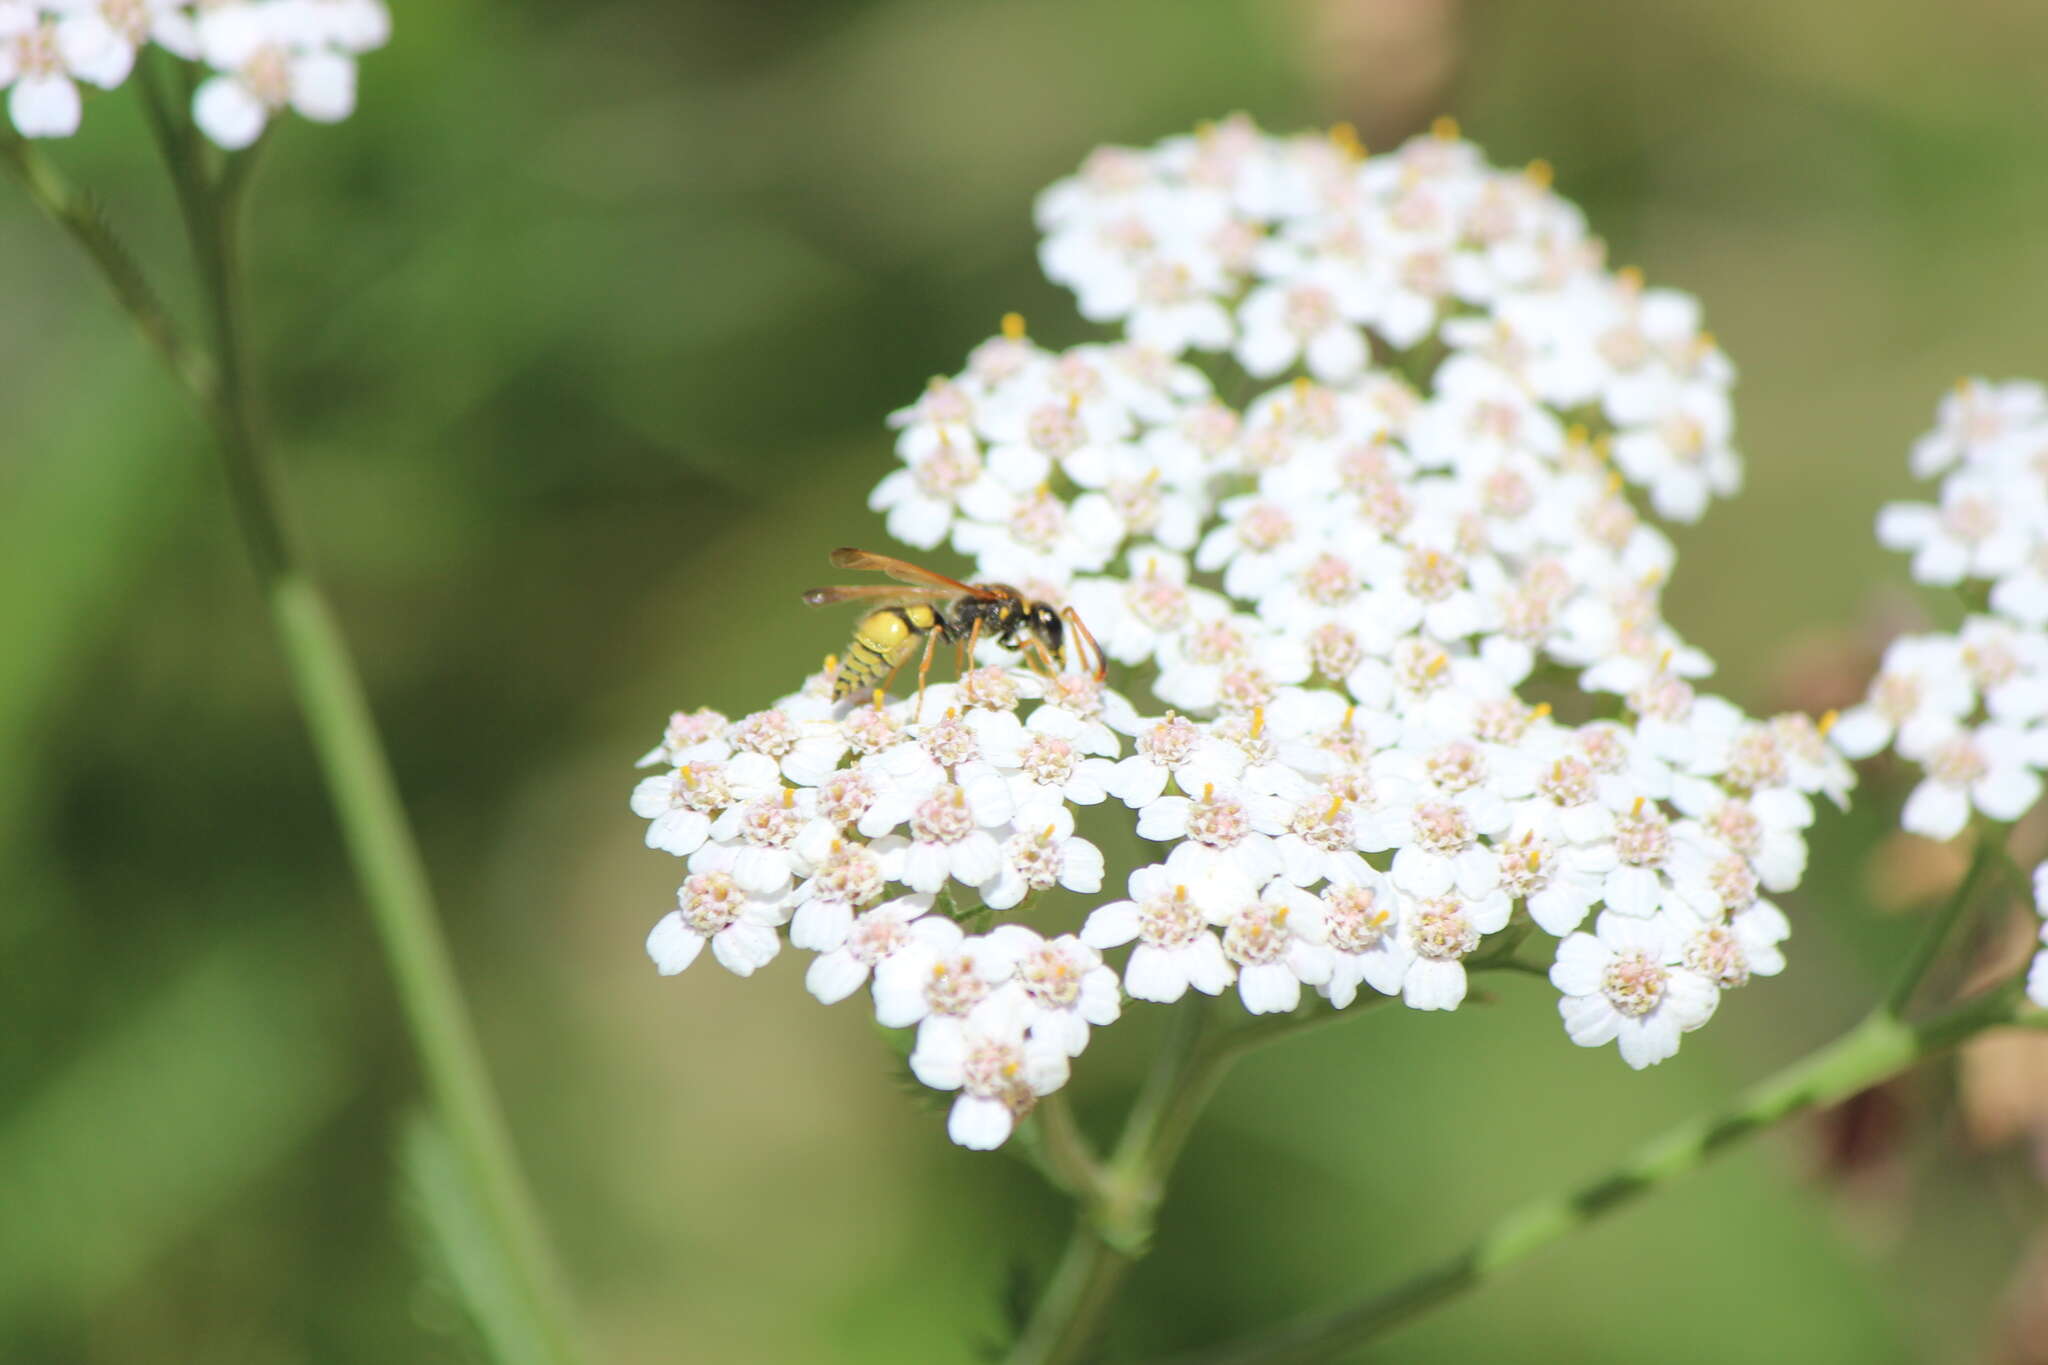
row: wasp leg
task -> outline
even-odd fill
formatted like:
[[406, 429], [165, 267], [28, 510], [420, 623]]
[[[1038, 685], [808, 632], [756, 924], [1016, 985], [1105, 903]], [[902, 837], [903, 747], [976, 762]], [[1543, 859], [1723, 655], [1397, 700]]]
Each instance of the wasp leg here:
[[918, 671], [917, 701], [913, 716], [913, 724], [919, 723], [926, 684], [939, 634], [936, 628], [927, 633], [927, 640]]
[[1027, 636], [1031, 647], [1031, 652], [1025, 656], [1037, 665], [1034, 671], [1042, 670], [1049, 681], [1060, 672], [1060, 663], [1050, 652], [1044, 642], [1035, 635]]
[[[1062, 615], [1072, 629], [1076, 640], [1076, 653], [1084, 670], [1092, 672], [1095, 681], [1101, 683], [1107, 679], [1107, 660], [1098, 642], [1072, 606], [1063, 609]], [[1090, 670], [1088, 657], [1091, 652], [1094, 658], [1094, 666]], [[1080, 647], [1083, 641], [1087, 645], [1085, 651]]]
[[[977, 616], [971, 623], [965, 646], [965, 656], [968, 666], [972, 667], [977, 656], [978, 639], [982, 624], [982, 619]], [[956, 673], [965, 671], [956, 668]]]

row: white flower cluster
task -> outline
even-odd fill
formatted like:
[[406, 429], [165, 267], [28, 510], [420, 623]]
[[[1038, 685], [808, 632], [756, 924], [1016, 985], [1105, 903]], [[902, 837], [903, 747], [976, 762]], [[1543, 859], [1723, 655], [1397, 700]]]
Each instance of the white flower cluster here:
[[2034, 901], [2037, 912], [2042, 918], [2039, 935], [2043, 947], [2032, 959], [2026, 983], [2026, 994], [2035, 1005], [2048, 1009], [2048, 863], [2044, 863], [2035, 869], [2033, 876]]
[[1913, 554], [1912, 575], [1922, 583], [1944, 586], [1986, 585], [1989, 612], [1970, 616], [1959, 631], [1901, 636], [1890, 643], [1864, 702], [1844, 712], [1830, 736], [1846, 755], [1861, 759], [1888, 747], [1924, 771], [1901, 816], [1904, 829], [1935, 839], [1951, 839], [1965, 828], [1973, 809], [1996, 821], [2014, 821], [2039, 801], [2048, 764], [2048, 390], [2029, 382], [1996, 384], [1965, 380], [1940, 404], [1936, 426], [1912, 450], [1912, 469], [1921, 477], [1941, 476], [1940, 504], [1898, 503], [1882, 508], [1876, 528], [1881, 544]]
[[67, 0], [0, 0], [0, 88], [7, 88], [9, 118], [23, 137], [67, 137], [77, 132], [83, 111], [79, 82], [110, 90], [126, 82], [144, 48], [152, 44], [207, 69], [193, 95], [193, 116], [200, 129], [217, 144], [232, 151], [253, 144], [271, 118], [288, 108], [318, 122], [340, 122], [355, 108], [356, 56], [388, 42], [391, 19], [382, 0]]
[[[872, 495], [897, 540], [970, 557], [977, 577], [1077, 611], [1114, 667], [1121, 692], [1083, 672], [1031, 675], [985, 638], [978, 669], [913, 701], [831, 703], [830, 670], [772, 709], [733, 723], [708, 712], [677, 715], [634, 799], [653, 844], [690, 860], [681, 902], [648, 943], [663, 971], [681, 970], [703, 947], [744, 975], [789, 942], [812, 951], [811, 991], [837, 1001], [871, 978], [877, 1018], [920, 1030], [911, 1066], [928, 1085], [958, 1091], [952, 1136], [972, 1147], [999, 1143], [1121, 1004], [1232, 990], [1250, 1013], [1295, 1011], [1309, 988], [1342, 1009], [1366, 987], [1420, 1009], [1455, 1009], [1467, 996], [1469, 966], [1505, 960], [1534, 929], [1561, 939], [1551, 970], [1568, 1036], [1641, 1067], [1670, 1056], [1728, 990], [1782, 969], [1786, 920], [1770, 899], [1800, 881], [1816, 793], [1843, 802], [1853, 773], [1806, 716], [1759, 720], [1694, 686], [1712, 667], [1660, 614], [1675, 551], [1630, 497], [1685, 519], [1734, 486], [1725, 360], [1699, 329], [1692, 300], [1600, 269], [1601, 248], [1540, 174], [1495, 172], [1448, 127], [1374, 159], [1341, 136], [1269, 137], [1236, 120], [1144, 151], [1104, 150], [1041, 199], [1047, 271], [1078, 288], [1089, 317], [1123, 323], [1124, 339], [1052, 352], [1033, 344], [1017, 318], [893, 419], [902, 465]], [[1160, 851], [1072, 933], [981, 922], [1056, 884], [1090, 893], [1104, 878], [1101, 854], [1074, 834], [1077, 807], [1125, 818]], [[1226, 351], [1266, 390], [1234, 410], [1185, 348]]]

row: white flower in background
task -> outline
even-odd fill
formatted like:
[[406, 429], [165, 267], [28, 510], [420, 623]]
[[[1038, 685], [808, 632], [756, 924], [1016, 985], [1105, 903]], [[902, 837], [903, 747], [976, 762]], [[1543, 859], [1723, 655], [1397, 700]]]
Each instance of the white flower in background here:
[[1991, 819], [2006, 822], [2016, 820], [2036, 803], [2041, 794], [2042, 739], [2038, 732], [2026, 732], [1991, 723], [1974, 729], [1953, 724], [1925, 734], [1910, 748], [1901, 748], [1901, 755], [1924, 765], [1925, 777], [1908, 797], [1900, 821], [1905, 830], [1939, 840], [1953, 838], [1965, 828], [1973, 808]]
[[1951, 636], [1900, 636], [1887, 645], [1880, 670], [1871, 683], [1865, 702], [1843, 711], [1827, 736], [1851, 758], [1867, 758], [1898, 739], [1907, 747], [1923, 749], [1937, 736], [1961, 721], [1975, 705], [1976, 694], [1961, 663], [1959, 643]]
[[68, 137], [78, 130], [83, 101], [74, 78], [110, 88], [122, 82], [132, 61], [132, 48], [125, 62], [119, 56], [119, 44], [99, 42], [101, 35], [75, 24], [68, 33], [57, 17], [40, 12], [37, 6], [19, 2], [0, 4], [0, 86], [8, 87], [8, 115], [21, 136], [32, 138]]
[[1615, 1041], [1626, 1064], [1639, 1070], [1676, 1054], [1682, 1034], [1706, 1023], [1718, 1005], [1719, 993], [1711, 979], [1685, 966], [1685, 946], [1670, 919], [1660, 916], [1647, 919], [1609, 913], [1599, 917], [1594, 934], [1574, 933], [1560, 944], [1550, 978], [1564, 996], [1559, 1005], [1568, 1035], [1578, 1045], [1592, 1047]]
[[1919, 582], [1942, 586], [1957, 584], [1967, 577], [1992, 578], [2019, 568], [2032, 547], [2034, 525], [2038, 525], [2038, 510], [2016, 500], [2010, 481], [1958, 474], [1943, 484], [1940, 507], [1914, 503], [1893, 503], [1882, 509], [1877, 524], [1877, 539], [1888, 548], [1913, 553], [1912, 576]]
[[2033, 872], [2033, 888], [2035, 909], [2044, 918], [2038, 936], [2044, 946], [2032, 959], [2026, 982], [2027, 995], [2034, 1004], [2048, 1009], [2048, 863], [2043, 863]]
[[339, 0], [228, 0], [202, 9], [198, 22], [199, 57], [218, 74], [203, 82], [194, 94], [193, 116], [202, 131], [221, 147], [234, 151], [252, 145], [270, 120], [288, 108], [313, 121], [332, 123], [346, 118], [356, 106], [356, 53], [361, 47], [343, 46], [342, 38], [380, 41], [388, 31], [388, 20], [381, 20], [382, 8]]

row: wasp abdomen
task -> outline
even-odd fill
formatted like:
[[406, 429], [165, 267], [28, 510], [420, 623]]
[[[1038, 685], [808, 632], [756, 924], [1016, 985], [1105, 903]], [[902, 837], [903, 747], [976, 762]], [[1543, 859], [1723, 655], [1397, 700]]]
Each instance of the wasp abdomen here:
[[922, 603], [876, 610], [861, 619], [839, 665], [833, 692], [834, 701], [869, 692], [882, 685], [919, 649], [924, 638], [932, 632], [948, 633], [944, 620], [929, 606]]

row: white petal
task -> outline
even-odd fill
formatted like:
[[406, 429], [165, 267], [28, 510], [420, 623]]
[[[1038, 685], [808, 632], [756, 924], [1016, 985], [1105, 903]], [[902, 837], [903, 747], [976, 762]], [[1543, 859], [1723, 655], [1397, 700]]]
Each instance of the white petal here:
[[1263, 963], [1246, 966], [1239, 974], [1239, 993], [1247, 1011], [1254, 1014], [1291, 1012], [1299, 1005], [1302, 981], [1280, 963]]
[[330, 123], [345, 119], [354, 110], [356, 91], [356, 69], [354, 61], [342, 55], [324, 52], [317, 52], [294, 58], [290, 65], [290, 99], [293, 107], [303, 116], [314, 121]]
[[1403, 1001], [1411, 1008], [1427, 1010], [1452, 1010], [1462, 1003], [1467, 991], [1467, 976], [1461, 962], [1418, 958], [1409, 967], [1403, 984]]
[[202, 84], [194, 96], [193, 113], [195, 121], [203, 132], [218, 145], [228, 150], [239, 150], [252, 144], [261, 133], [269, 115], [263, 104], [239, 82], [230, 77], [218, 76]]
[[974, 1150], [992, 1150], [1002, 1145], [1014, 1128], [1014, 1118], [1009, 1108], [997, 1100], [962, 1094], [954, 1103], [948, 1120], [948, 1135], [957, 1145]]
[[16, 127], [25, 138], [68, 137], [76, 132], [80, 122], [81, 98], [74, 83], [61, 75], [25, 77], [15, 85], [9, 95], [9, 114]]
[[772, 960], [781, 949], [781, 937], [775, 930], [761, 925], [740, 920], [711, 937], [711, 948], [716, 959], [736, 975], [746, 977]]
[[850, 996], [867, 978], [868, 968], [849, 952], [841, 950], [821, 954], [813, 960], [806, 972], [805, 983], [807, 990], [822, 1003], [831, 1004]]
[[1081, 941], [1094, 949], [1104, 949], [1122, 945], [1136, 938], [1139, 930], [1139, 916], [1135, 901], [1118, 901], [1102, 906], [1090, 914], [1080, 933]]
[[1619, 1051], [1625, 1062], [1633, 1069], [1642, 1069], [1675, 1055], [1679, 1045], [1680, 1030], [1675, 1020], [1659, 1009], [1641, 1017], [1618, 1016], [1617, 1035]]
[[687, 968], [705, 947], [705, 938], [685, 925], [679, 913], [671, 911], [653, 927], [646, 941], [646, 949], [661, 975], [675, 975]]
[[1959, 788], [1932, 780], [1920, 782], [1907, 799], [1900, 817], [1902, 827], [1908, 831], [1938, 840], [1947, 840], [1961, 832], [1968, 820], [1970, 802]]
[[1179, 1000], [1188, 988], [1187, 954], [1172, 953], [1150, 944], [1141, 944], [1131, 952], [1124, 976], [1124, 989], [1135, 999], [1166, 1003]]

